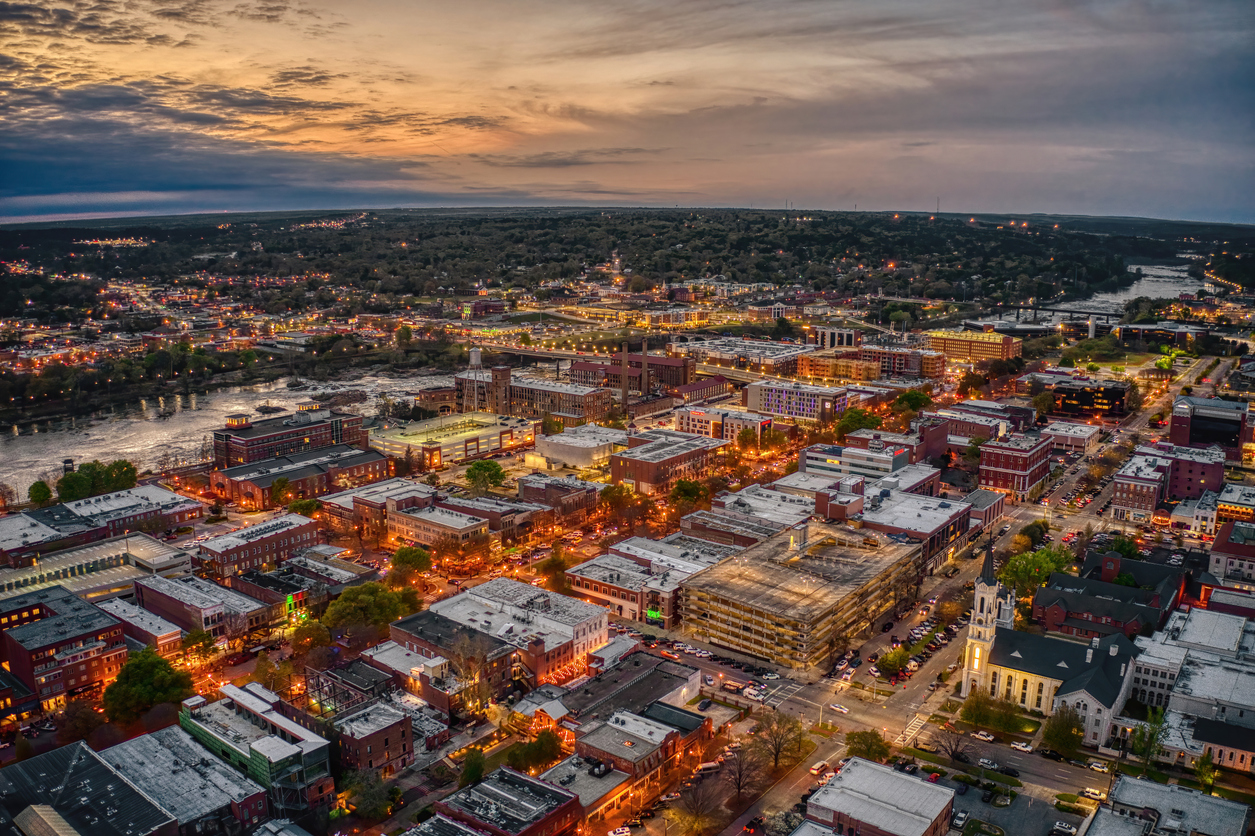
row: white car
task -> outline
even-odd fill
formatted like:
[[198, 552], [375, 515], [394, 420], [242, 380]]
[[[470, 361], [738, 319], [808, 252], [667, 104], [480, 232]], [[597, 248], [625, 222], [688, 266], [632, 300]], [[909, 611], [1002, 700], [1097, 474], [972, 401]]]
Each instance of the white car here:
[[996, 762], [982, 757], [979, 761], [979, 766], [985, 769], [996, 770], [1000, 767]]
[[631, 830], [626, 827], [621, 827], [608, 831], [607, 836], [631, 836]]
[[969, 735], [973, 738], [986, 742], [993, 742], [995, 739], [993, 735], [985, 731], [982, 730], [973, 732]]
[[762, 674], [762, 678], [765, 680], [777, 680], [781, 677], [777, 674], [772, 672]]
[[1088, 763], [1088, 768], [1096, 772], [1103, 773], [1105, 774], [1110, 772], [1110, 768], [1108, 764], [1095, 760]]
[[713, 686], [715, 683], [714, 677], [710, 675], [705, 675], [704, 679], [707, 686]]
[[829, 708], [840, 713], [845, 714], [849, 714], [849, 709], [843, 705], [834, 703], [829, 705]]
[[1011, 748], [1026, 753], [1030, 753], [1033, 751], [1033, 747], [1029, 744], [1018, 741], [1011, 744]]
[[1107, 793], [1101, 791], [1093, 788], [1087, 788], [1081, 791], [1080, 795], [1087, 798], [1098, 801], [1104, 801], [1107, 797]]
[[668, 802], [676, 800], [680, 798], [680, 792], [671, 792], [661, 796], [661, 801]]
[[1053, 830], [1059, 832], [1059, 833], [1070, 834], [1070, 836], [1076, 836], [1078, 831], [1077, 827], [1066, 822], [1056, 821], [1053, 826]]

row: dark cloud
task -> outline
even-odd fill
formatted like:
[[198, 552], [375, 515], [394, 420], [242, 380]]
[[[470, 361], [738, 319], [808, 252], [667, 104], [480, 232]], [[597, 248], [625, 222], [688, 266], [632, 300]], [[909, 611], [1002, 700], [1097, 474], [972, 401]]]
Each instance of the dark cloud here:
[[345, 73], [335, 73], [309, 66], [292, 68], [274, 73], [271, 77], [271, 84], [277, 87], [308, 86], [324, 86], [334, 80], [342, 80], [350, 77]]
[[643, 155], [649, 155], [661, 153], [667, 149], [631, 148], [603, 148], [572, 151], [561, 151], [545, 152], [523, 156], [495, 155], [469, 155], [470, 158], [490, 166], [510, 168], [566, 168], [564, 167], [629, 163]]

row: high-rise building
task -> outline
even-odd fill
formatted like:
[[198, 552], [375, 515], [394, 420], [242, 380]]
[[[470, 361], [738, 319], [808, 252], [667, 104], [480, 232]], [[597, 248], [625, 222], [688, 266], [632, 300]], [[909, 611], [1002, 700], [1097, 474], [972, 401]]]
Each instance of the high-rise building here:
[[978, 331], [964, 332], [939, 330], [926, 333], [929, 348], [943, 354], [952, 361], [976, 362], [999, 359], [1004, 360], [1022, 356], [1022, 340], [1017, 338], [990, 331]]

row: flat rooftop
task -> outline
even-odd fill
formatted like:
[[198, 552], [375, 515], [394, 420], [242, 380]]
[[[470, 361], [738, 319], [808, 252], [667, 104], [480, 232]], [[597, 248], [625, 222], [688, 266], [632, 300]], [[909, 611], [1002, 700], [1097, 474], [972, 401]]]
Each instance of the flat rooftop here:
[[209, 609], [221, 604], [227, 612], [242, 615], [251, 613], [261, 609], [267, 609], [269, 605], [236, 591], [196, 577], [190, 576], [174, 579], [153, 577], [140, 580], [139, 584], [186, 604], [201, 609]]
[[540, 775], [542, 779], [552, 784], [556, 784], [577, 795], [581, 805], [586, 811], [598, 809], [602, 800], [632, 781], [631, 776], [626, 773], [613, 769], [599, 776], [590, 775], [588, 767], [580, 756], [572, 755]]
[[676, 728], [624, 711], [617, 711], [605, 721], [591, 721], [582, 727], [579, 740], [585, 745], [623, 760], [634, 763], [647, 759], [656, 752], [668, 736], [676, 732]]
[[278, 478], [287, 478], [293, 481], [313, 475], [327, 472], [331, 469], [351, 467], [383, 459], [383, 454], [374, 450], [366, 450], [342, 444], [236, 466], [220, 472], [230, 480], [245, 480], [264, 488], [269, 486]]
[[543, 437], [543, 442], [548, 445], [558, 445], [579, 448], [592, 448], [608, 445], [619, 445], [626, 446], [628, 442], [628, 431], [605, 427], [592, 423], [579, 426], [565, 429], [556, 435]]
[[879, 830], [897, 836], [922, 836], [931, 832], [933, 822], [946, 811], [953, 800], [954, 792], [950, 788], [929, 782], [924, 778], [898, 772], [890, 767], [860, 758], [854, 758], [809, 800], [809, 808], [840, 812]]
[[543, 613], [545, 618], [573, 626], [605, 615], [603, 608], [577, 601], [565, 596], [539, 589], [529, 584], [506, 578], [497, 578], [468, 590], [465, 594], [481, 600], [517, 608], [522, 611]]
[[695, 342], [671, 344], [671, 350], [678, 354], [696, 354], [733, 356], [771, 360], [780, 360], [814, 352], [818, 346], [793, 343], [783, 343], [728, 337]]
[[612, 455], [622, 459], [647, 462], [656, 462], [702, 450], [713, 450], [729, 445], [730, 441], [692, 434], [665, 430], [652, 430], [638, 434], [638, 438], [648, 438], [649, 443], [617, 452]]
[[30, 606], [42, 605], [52, 614], [36, 621], [10, 628], [4, 632], [25, 649], [31, 650], [70, 640], [75, 637], [99, 631], [120, 624], [118, 620], [94, 605], [82, 600], [61, 586], [56, 586], [8, 599], [4, 603], [4, 609], [10, 612]]
[[103, 600], [95, 605], [102, 610], [121, 621], [156, 636], [168, 636], [172, 634], [181, 634], [181, 627], [153, 613], [143, 609], [129, 602], [119, 599]]
[[900, 528], [925, 537], [947, 524], [970, 507], [967, 503], [956, 500], [948, 500], [897, 491], [883, 500], [878, 507], [872, 507], [871, 501], [865, 504], [862, 516], [864, 521], [889, 527]]
[[300, 428], [315, 426], [329, 421], [336, 417], [346, 417], [352, 414], [328, 409], [303, 409], [295, 413], [251, 421], [249, 426], [228, 426], [218, 430], [238, 438], [258, 438]]
[[460, 512], [433, 506], [434, 507], [405, 509], [395, 512], [426, 523], [452, 529], [460, 530], [473, 528], [487, 524], [487, 519]]
[[1058, 422], [1053, 422], [1041, 430], [1041, 434], [1062, 437], [1083, 438], [1087, 439], [1097, 435], [1101, 432], [1101, 428], [1093, 425]]
[[104, 750], [99, 755], [131, 783], [175, 816], [181, 824], [188, 824], [225, 807], [265, 793], [265, 789], [243, 774], [216, 757], [207, 757], [205, 749], [180, 727], [171, 726], [133, 739]]
[[265, 538], [282, 534], [306, 525], [312, 525], [313, 521], [306, 517], [296, 514], [287, 514], [266, 522], [241, 528], [230, 533], [209, 539], [200, 544], [201, 551], [218, 554], [253, 543]]
[[334, 727], [343, 735], [359, 740], [403, 722], [406, 716], [402, 711], [389, 704], [376, 702], [356, 710], [352, 710], [337, 717], [333, 722]]
[[751, 485], [735, 493], [717, 495], [712, 504], [718, 503], [718, 509], [725, 513], [739, 515], [754, 521], [765, 521], [785, 525], [792, 525], [808, 518], [815, 513], [815, 505], [813, 499], [793, 495], [758, 485]]
[[742, 605], [802, 622], [810, 622], [884, 573], [903, 563], [919, 560], [922, 546], [893, 543], [881, 533], [809, 521], [805, 548], [790, 550], [791, 545], [801, 541], [801, 529], [787, 529], [710, 568], [691, 576], [683, 584], [686, 590], [733, 600]]
[[1020, 451], [1029, 451], [1049, 441], [1038, 436], [1031, 436], [1017, 433], [995, 441], [989, 441], [982, 445], [982, 449], [1000, 449]]
[[480, 782], [459, 790], [438, 803], [508, 834], [517, 834], [544, 818], [560, 807], [578, 798], [574, 793], [515, 771], [507, 767], [502, 767], [485, 776]]
[[1251, 809], [1244, 804], [1208, 794], [1176, 784], [1165, 785], [1121, 775], [1117, 777], [1109, 795], [1109, 804], [1155, 810], [1159, 815], [1159, 828], [1184, 833], [1204, 833], [1210, 836], [1245, 836]]
[[749, 384], [747, 388], [754, 388], [770, 390], [782, 390], [804, 394], [810, 394], [822, 397], [830, 397], [834, 398], [847, 393], [847, 389], [843, 387], [832, 387], [808, 384], [795, 381], [759, 380]]
[[355, 499], [384, 506], [388, 498], [399, 499], [411, 496], [428, 497], [433, 496], [438, 492], [435, 487], [404, 478], [394, 478], [319, 497], [320, 504], [335, 506], [345, 512], [353, 512]]
[[425, 445], [439, 444], [444, 445], [479, 437], [488, 434], [495, 434], [504, 430], [526, 431], [535, 429], [536, 422], [530, 419], [513, 417], [483, 412], [469, 412], [389, 427], [370, 429], [371, 440], [379, 439], [398, 444], [409, 444], [418, 449]]

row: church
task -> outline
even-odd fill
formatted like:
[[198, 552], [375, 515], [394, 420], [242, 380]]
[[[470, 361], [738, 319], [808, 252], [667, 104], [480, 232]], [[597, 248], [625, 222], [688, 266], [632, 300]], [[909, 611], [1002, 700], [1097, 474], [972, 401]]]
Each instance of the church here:
[[1132, 661], [1139, 652], [1138, 647], [1121, 633], [1081, 642], [1058, 637], [1015, 631], [1015, 591], [1004, 587], [996, 578], [991, 541], [985, 556], [982, 571], [976, 582], [974, 604], [965, 653], [961, 696], [967, 696], [977, 689], [984, 689], [996, 698], [1010, 699], [1026, 711], [1038, 711], [1048, 716], [1066, 704], [1075, 707], [1084, 722], [1084, 744], [1093, 747], [1105, 744], [1111, 719], [1118, 714], [1128, 696]]

